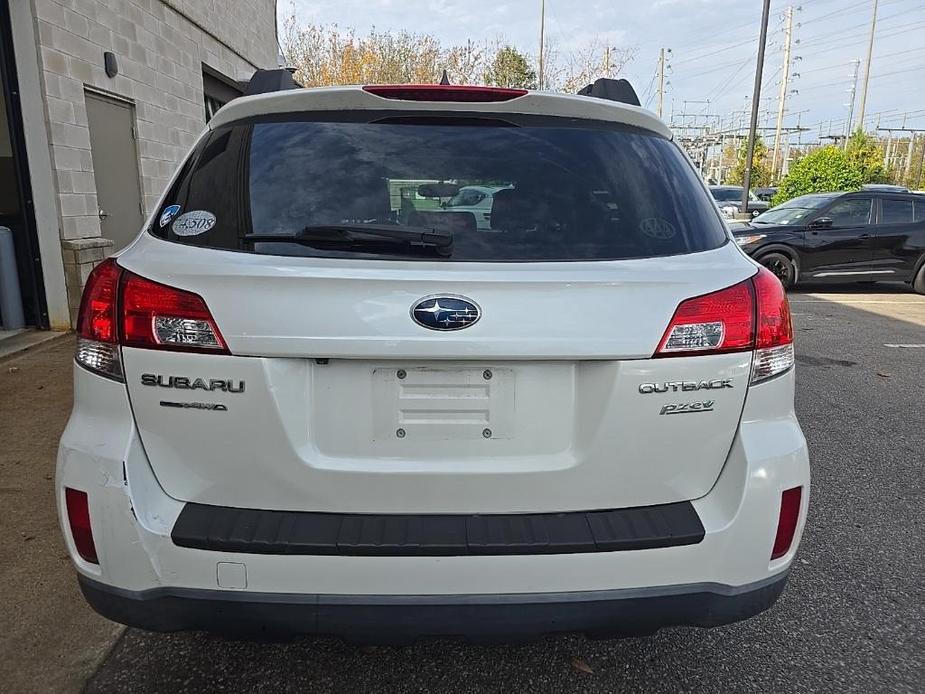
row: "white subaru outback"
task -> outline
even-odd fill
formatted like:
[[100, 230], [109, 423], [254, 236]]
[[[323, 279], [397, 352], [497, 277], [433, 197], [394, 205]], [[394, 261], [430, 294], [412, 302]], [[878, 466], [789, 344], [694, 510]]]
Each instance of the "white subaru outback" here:
[[[744, 619], [771, 607], [783, 588], [806, 518], [810, 477], [805, 441], [795, 415], [792, 333], [788, 303], [777, 279], [746, 257], [731, 239], [705, 187], [663, 123], [641, 108], [591, 97], [455, 86], [375, 86], [288, 91], [239, 99], [221, 109], [186, 159], [142, 233], [130, 247], [99, 265], [88, 279], [79, 316], [74, 409], [60, 444], [56, 485], [62, 526], [85, 599], [105, 617], [144, 629], [328, 634], [363, 641], [401, 641], [423, 636], [511, 638], [571, 630], [599, 636], [642, 634], [670, 625], [714, 626]], [[466, 185], [496, 188], [487, 225], [447, 203]]]

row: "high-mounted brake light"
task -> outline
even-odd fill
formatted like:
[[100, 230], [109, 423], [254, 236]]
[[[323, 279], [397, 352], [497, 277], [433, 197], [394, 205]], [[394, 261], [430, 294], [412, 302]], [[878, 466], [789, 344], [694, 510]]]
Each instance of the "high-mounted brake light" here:
[[783, 556], [790, 550], [797, 528], [800, 510], [802, 493], [802, 487], [796, 487], [782, 491], [779, 519], [774, 543], [770, 559], [777, 559]]
[[508, 101], [527, 94], [527, 90], [523, 89], [461, 85], [368, 85], [363, 87], [364, 91], [383, 98], [399, 100], [418, 101], [468, 102], [497, 102]]
[[216, 324], [203, 299], [197, 294], [151, 281], [126, 271], [121, 278], [121, 342], [124, 346], [182, 351], [203, 351], [228, 354], [228, 350]]
[[95, 564], [99, 564], [90, 522], [88, 493], [70, 488], [65, 488], [65, 502], [69, 525], [76, 550], [80, 557], [86, 561]]
[[784, 372], [793, 366], [793, 338], [789, 307], [783, 287], [777, 278], [764, 267], [752, 278], [716, 292], [686, 300], [679, 305], [660, 342], [654, 357], [689, 356], [754, 350], [751, 384], [757, 383]]

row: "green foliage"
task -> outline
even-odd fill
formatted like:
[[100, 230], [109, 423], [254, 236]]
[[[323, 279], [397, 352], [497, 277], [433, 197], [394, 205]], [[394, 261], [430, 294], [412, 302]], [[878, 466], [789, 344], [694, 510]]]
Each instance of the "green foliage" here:
[[483, 74], [484, 83], [488, 85], [511, 88], [527, 88], [532, 89], [536, 88], [537, 75], [531, 67], [527, 57], [512, 46], [506, 45], [499, 49]]
[[865, 133], [859, 128], [852, 134], [848, 140], [845, 153], [848, 160], [860, 173], [862, 177], [862, 183], [890, 183], [890, 177], [883, 164], [884, 154], [883, 149], [873, 137]]
[[864, 182], [864, 176], [860, 167], [848, 157], [847, 153], [834, 145], [828, 145], [808, 153], [791, 167], [787, 176], [781, 181], [779, 190], [772, 201], [772, 205], [777, 205], [792, 198], [811, 193], [835, 191], [850, 191], [860, 189]]
[[[763, 187], [770, 185], [772, 178], [771, 167], [768, 158], [769, 150], [761, 138], [757, 137], [755, 141], [752, 170], [750, 178], [750, 188]], [[737, 151], [736, 162], [726, 178], [726, 183], [733, 185], [742, 185], [744, 180], [744, 174], [747, 155], [747, 139], [743, 139]]]

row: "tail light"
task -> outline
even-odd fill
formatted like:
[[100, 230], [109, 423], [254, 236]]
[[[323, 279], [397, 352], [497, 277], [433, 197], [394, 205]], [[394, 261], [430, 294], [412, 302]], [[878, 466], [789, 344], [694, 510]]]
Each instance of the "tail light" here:
[[91, 272], [84, 290], [78, 320], [78, 342], [75, 360], [85, 368], [115, 380], [124, 381], [120, 350], [121, 346], [178, 351], [192, 351], [228, 354], [227, 346], [203, 299], [199, 295], [148, 280], [120, 268], [114, 259], [106, 259]]
[[106, 259], [89, 274], [82, 297], [77, 324], [78, 341], [75, 357], [79, 364], [92, 371], [117, 380], [123, 380], [123, 376], [118, 336], [118, 295], [121, 270], [113, 259]]
[[195, 293], [177, 289], [142, 278], [126, 271], [121, 280], [121, 342], [124, 346], [181, 351], [205, 351], [215, 353], [228, 353], [225, 343], [203, 299]]
[[527, 94], [527, 89], [490, 87], [466, 85], [368, 85], [363, 87], [364, 91], [383, 98], [399, 100], [418, 101], [473, 102], [495, 102], [508, 101]]
[[796, 487], [784, 491], [781, 496], [781, 503], [777, 530], [771, 555], [771, 559], [777, 559], [783, 556], [790, 550], [798, 524], [802, 493], [802, 487]]
[[722, 290], [686, 300], [679, 305], [660, 342], [654, 357], [666, 357], [754, 351], [751, 384], [758, 383], [788, 370], [794, 363], [792, 330], [789, 307], [784, 290], [778, 279], [768, 269], [762, 268], [754, 277]]
[[794, 365], [793, 336], [789, 304], [784, 290], [779, 280], [768, 270], [762, 267], [758, 274], [753, 278], [757, 297], [757, 329], [755, 351], [751, 379], [752, 383], [760, 382], [785, 371]]
[[90, 563], [99, 564], [90, 522], [88, 496], [86, 492], [65, 487], [65, 501], [69, 525], [76, 550], [82, 559]]

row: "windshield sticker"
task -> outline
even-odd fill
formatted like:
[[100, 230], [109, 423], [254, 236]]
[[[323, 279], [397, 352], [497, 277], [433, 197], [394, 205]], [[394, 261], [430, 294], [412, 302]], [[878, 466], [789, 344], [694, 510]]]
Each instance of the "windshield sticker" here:
[[180, 212], [182, 206], [174, 204], [169, 206], [164, 209], [159, 219], [159, 227], [163, 228], [165, 226]]
[[194, 236], [202, 234], [213, 228], [216, 222], [216, 216], [210, 212], [203, 210], [195, 210], [183, 214], [175, 219], [171, 227], [173, 233], [179, 236]]
[[659, 218], [646, 218], [640, 221], [640, 229], [643, 234], [651, 238], [658, 240], [665, 240], [673, 238], [676, 232], [674, 226], [666, 220]]

